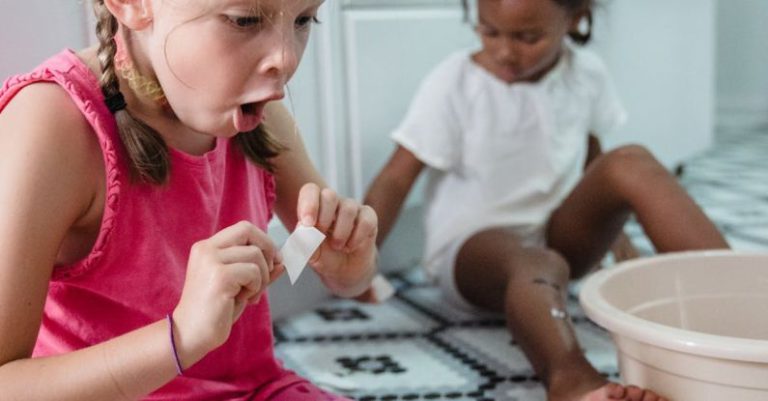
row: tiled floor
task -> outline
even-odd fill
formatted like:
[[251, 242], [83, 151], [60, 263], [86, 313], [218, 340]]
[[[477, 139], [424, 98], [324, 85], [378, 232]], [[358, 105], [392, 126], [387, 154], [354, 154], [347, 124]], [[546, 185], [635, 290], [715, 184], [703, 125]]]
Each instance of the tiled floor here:
[[[545, 396], [529, 365], [498, 317], [470, 315], [451, 308], [444, 303], [436, 289], [429, 286], [417, 268], [391, 278], [398, 290], [396, 298], [380, 306], [363, 305], [348, 301], [331, 301], [311, 311], [276, 324], [277, 352], [288, 367], [327, 388], [359, 400], [503, 400], [533, 401], [545, 400]], [[742, 250], [768, 250], [768, 137], [768, 131], [725, 134], [711, 151], [686, 163], [682, 182], [724, 232], [734, 248]], [[569, 306], [579, 338], [588, 358], [604, 374], [615, 377], [617, 373], [614, 348], [607, 334], [587, 320], [572, 295]], [[642, 253], [652, 253], [651, 247], [636, 224], [630, 222], [626, 230]]]

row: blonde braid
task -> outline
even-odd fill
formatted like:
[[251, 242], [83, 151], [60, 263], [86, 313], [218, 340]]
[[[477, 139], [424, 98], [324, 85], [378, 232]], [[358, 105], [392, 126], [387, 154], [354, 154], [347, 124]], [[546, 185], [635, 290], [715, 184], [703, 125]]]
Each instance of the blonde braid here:
[[132, 115], [125, 107], [124, 103], [119, 107], [113, 107], [114, 99], [122, 100], [119, 81], [115, 69], [115, 56], [117, 52], [117, 46], [114, 39], [119, 27], [118, 22], [104, 4], [104, 0], [94, 0], [93, 7], [97, 19], [96, 34], [99, 41], [98, 57], [102, 71], [99, 80], [101, 88], [107, 102], [114, 114], [120, 136], [131, 164], [130, 169], [134, 179], [154, 184], [163, 184], [167, 181], [170, 171], [170, 164], [167, 145], [160, 135], [145, 123]]

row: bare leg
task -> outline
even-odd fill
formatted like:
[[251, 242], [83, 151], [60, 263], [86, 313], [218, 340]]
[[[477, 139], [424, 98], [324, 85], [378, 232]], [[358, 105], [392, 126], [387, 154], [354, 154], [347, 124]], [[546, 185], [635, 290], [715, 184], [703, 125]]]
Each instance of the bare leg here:
[[[569, 270], [566, 261], [554, 250], [521, 247], [513, 233], [502, 227], [481, 232], [470, 238], [462, 247], [457, 257], [455, 269], [456, 283], [461, 294], [470, 302], [480, 307], [506, 313], [508, 328], [528, 358], [537, 374], [545, 383], [550, 401], [586, 401], [631, 400], [656, 401], [660, 399], [654, 394], [637, 389], [628, 389], [616, 384], [610, 384], [591, 366], [582, 353], [569, 320], [561, 314], [565, 309], [565, 291], [569, 278]], [[630, 397], [630, 390], [634, 393], [634, 398]]]
[[637, 146], [626, 146], [602, 155], [590, 165], [581, 181], [559, 208], [551, 216], [547, 232], [548, 244], [562, 254], [569, 263], [574, 277], [580, 277], [587, 273], [605, 254], [617, 236], [631, 211], [635, 213], [641, 225], [658, 252], [666, 252], [687, 250], [728, 248], [728, 244], [714, 225], [667, 170], [644, 148]]
[[[606, 253], [620, 232], [629, 214], [634, 211], [645, 231], [659, 252], [701, 249], [727, 248], [728, 244], [713, 224], [671, 175], [645, 149], [635, 146], [629, 146], [605, 154], [591, 164], [580, 183], [551, 217], [547, 229], [548, 245], [564, 257], [571, 268], [571, 277], [581, 277], [590, 271]], [[551, 374], [552, 388], [561, 388], [560, 384], [581, 380], [572, 370], [562, 369]], [[657, 395], [634, 387], [626, 388], [628, 399], [656, 399]], [[618, 391], [603, 386], [598, 391], [609, 392]], [[600, 395], [593, 392], [587, 396], [602, 399]]]

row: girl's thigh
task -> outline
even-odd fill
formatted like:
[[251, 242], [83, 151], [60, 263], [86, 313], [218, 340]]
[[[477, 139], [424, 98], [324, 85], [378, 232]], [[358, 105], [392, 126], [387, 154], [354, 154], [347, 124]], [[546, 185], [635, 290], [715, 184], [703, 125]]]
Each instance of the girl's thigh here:
[[556, 210], [551, 215], [546, 227], [547, 246], [559, 252], [568, 262], [573, 279], [581, 277], [590, 271], [605, 255], [628, 219], [631, 209], [625, 201], [611, 190], [609, 180], [599, 166], [594, 166], [598, 168], [587, 169], [582, 179]]

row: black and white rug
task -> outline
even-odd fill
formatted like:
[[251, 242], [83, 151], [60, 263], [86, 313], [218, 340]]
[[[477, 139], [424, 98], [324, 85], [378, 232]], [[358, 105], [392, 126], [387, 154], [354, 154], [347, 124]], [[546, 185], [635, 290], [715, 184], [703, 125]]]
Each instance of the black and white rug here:
[[[383, 305], [366, 305], [344, 300], [331, 300], [313, 310], [276, 323], [277, 353], [286, 366], [325, 388], [358, 400], [468, 400], [544, 401], [546, 396], [526, 359], [506, 330], [503, 320], [493, 315], [471, 315], [452, 308], [442, 300], [437, 289], [429, 286], [419, 267], [390, 277], [398, 291], [395, 297]], [[768, 156], [768, 131], [726, 135], [711, 151], [686, 163], [680, 180], [696, 200], [725, 233], [732, 246], [740, 250], [768, 250]], [[587, 319], [577, 303], [575, 286], [569, 300], [569, 307], [580, 342], [589, 360], [605, 375], [615, 379], [618, 374], [615, 350], [608, 334]], [[625, 230], [643, 254], [652, 254], [652, 249], [637, 223], [630, 222]]]

